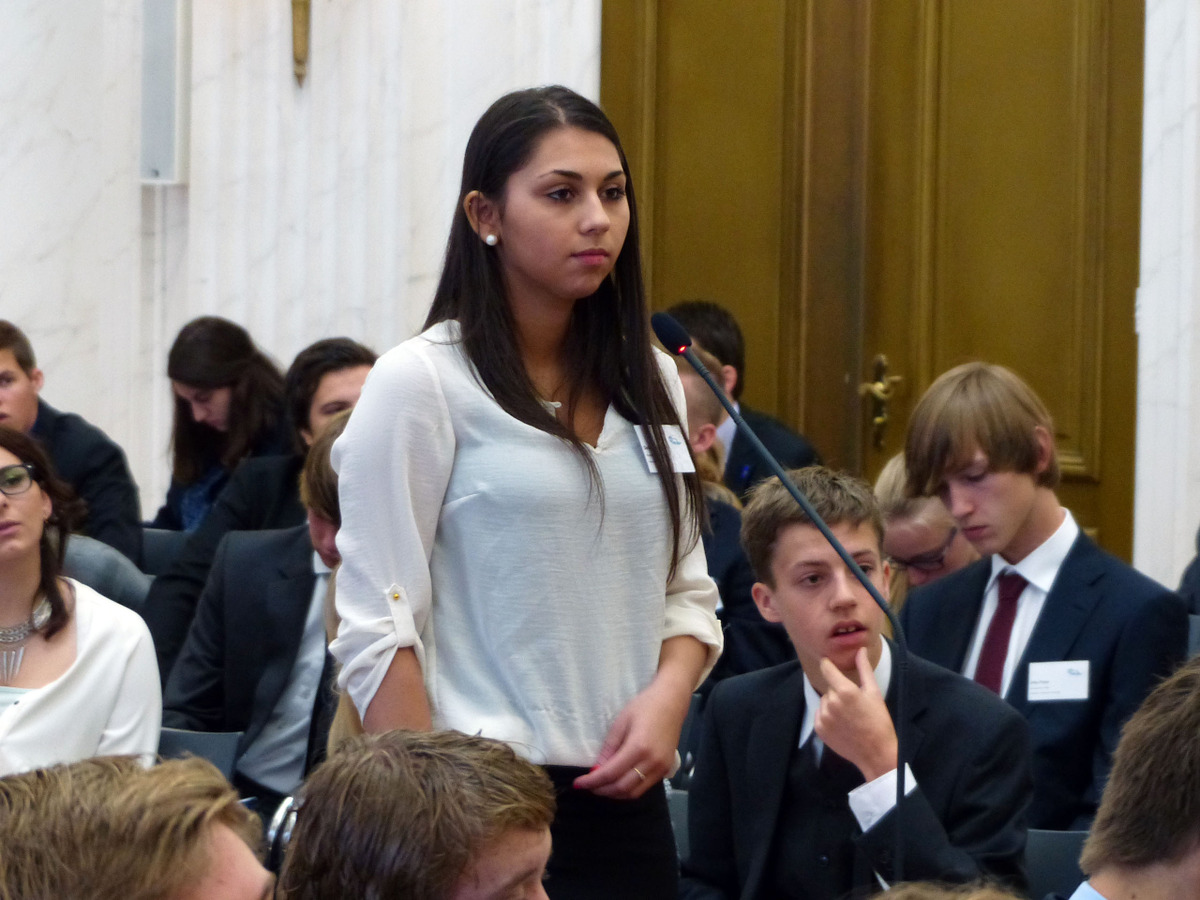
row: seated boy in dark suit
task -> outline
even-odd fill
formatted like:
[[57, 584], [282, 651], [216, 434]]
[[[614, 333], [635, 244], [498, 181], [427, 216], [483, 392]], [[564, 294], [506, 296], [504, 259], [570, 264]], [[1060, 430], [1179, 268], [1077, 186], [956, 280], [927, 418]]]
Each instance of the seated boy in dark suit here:
[[940, 496], [962, 532], [984, 558], [911, 594], [900, 616], [913, 652], [981, 683], [1013, 705], [1029, 722], [1033, 743], [1034, 800], [1029, 813], [1030, 828], [1087, 830], [1104, 786], [1122, 726], [1152, 688], [1184, 658], [1188, 628], [1184, 606], [1173, 593], [1098, 548], [1080, 529], [1054, 493], [1060, 478], [1050, 414], [1041, 400], [1018, 376], [1001, 366], [973, 362], [950, 370], [937, 379], [915, 407], [909, 426], [905, 454], [909, 494]]
[[[732, 400], [742, 417], [768, 450], [786, 468], [798, 468], [821, 463], [820, 455], [807, 439], [774, 417], [740, 404], [745, 382], [745, 342], [736, 318], [725, 308], [710, 300], [689, 300], [672, 306], [668, 311], [690, 334], [694, 341], [719, 360], [719, 365], [710, 370]], [[730, 489], [744, 500], [753, 486], [770, 474], [770, 470], [760, 457], [743, 431], [729, 418], [719, 426], [717, 436], [725, 452], [724, 481]]]
[[[743, 515], [742, 540], [757, 576], [752, 595], [763, 617], [784, 624], [799, 660], [725, 680], [714, 688], [706, 708], [701, 747], [689, 795], [689, 856], [683, 864], [682, 898], [842, 898], [892, 880], [897, 758], [892, 645], [881, 637], [883, 612], [779, 482], [774, 477], [757, 487]], [[1023, 884], [1024, 814], [1030, 794], [1028, 731], [1020, 717], [983, 687], [911, 656], [906, 691], [906, 796], [903, 804], [904, 878], [963, 882], [985, 875], [1019, 885]], [[881, 558], [882, 520], [870, 487], [858, 479], [817, 466], [791, 473], [798, 486], [885, 598], [889, 571]]]
[[335, 541], [340, 522], [336, 477], [328, 457], [350, 414], [346, 411], [331, 420], [313, 442], [305, 461], [300, 488], [309, 523], [288, 529], [230, 532], [223, 538], [182, 651], [164, 692], [164, 724], [197, 731], [243, 731], [232, 781], [244, 798], [256, 798], [256, 808], [268, 819], [282, 798], [294, 792], [309, 769], [322, 760], [334, 709], [332, 660], [326, 649], [324, 602], [333, 569], [340, 561]]
[[376, 358], [372, 350], [348, 338], [328, 338], [316, 342], [298, 353], [288, 370], [285, 382], [285, 397], [293, 433], [294, 455], [252, 457], [240, 463], [200, 526], [190, 536], [170, 568], [152, 583], [142, 612], [155, 642], [160, 674], [165, 685], [185, 639], [221, 539], [227, 532], [288, 528], [305, 522], [305, 514], [297, 490], [306, 450], [333, 416], [356, 405], [363, 384]]

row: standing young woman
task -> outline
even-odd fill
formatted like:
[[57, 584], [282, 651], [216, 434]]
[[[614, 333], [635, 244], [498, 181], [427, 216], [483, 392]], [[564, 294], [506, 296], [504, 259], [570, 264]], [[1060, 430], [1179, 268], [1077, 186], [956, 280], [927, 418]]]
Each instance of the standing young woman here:
[[467, 147], [445, 266], [423, 334], [381, 357], [335, 453], [343, 521], [337, 603], [343, 622], [332, 649], [343, 665], [342, 680], [371, 730], [439, 727], [505, 740], [548, 770], [561, 793], [547, 890], [554, 898], [675, 896], [676, 859], [661, 779], [671, 770], [690, 695], [718, 653], [722, 639], [698, 533], [703, 500], [678, 428], [684, 406], [674, 362], [651, 348], [630, 174], [613, 125], [593, 103], [561, 86], [506, 94], [478, 120]]
[[284, 379], [277, 367], [255, 344], [245, 329], [231, 321], [215, 316], [202, 316], [185, 325], [175, 339], [167, 359], [174, 400], [172, 435], [172, 478], [166, 499], [151, 526], [163, 529], [191, 532], [200, 524], [238, 463], [247, 457], [291, 452], [290, 434], [284, 411]]

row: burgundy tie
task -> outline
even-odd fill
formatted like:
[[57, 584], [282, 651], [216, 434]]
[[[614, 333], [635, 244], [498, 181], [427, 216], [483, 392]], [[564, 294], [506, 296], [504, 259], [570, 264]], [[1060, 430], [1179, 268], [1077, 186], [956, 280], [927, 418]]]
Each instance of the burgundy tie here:
[[1004, 667], [1018, 602], [1027, 582], [1020, 574], [1010, 571], [998, 576], [998, 604], [987, 630], [977, 665], [974, 680], [999, 695], [1001, 691]]

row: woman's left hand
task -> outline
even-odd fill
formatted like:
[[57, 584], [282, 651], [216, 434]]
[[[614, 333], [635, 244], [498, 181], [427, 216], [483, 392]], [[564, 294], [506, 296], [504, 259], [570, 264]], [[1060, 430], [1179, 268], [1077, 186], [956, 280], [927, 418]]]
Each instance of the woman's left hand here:
[[659, 781], [669, 775], [674, 763], [677, 744], [683, 721], [687, 711], [689, 695], [685, 695], [682, 707], [672, 692], [659, 686], [657, 680], [627, 703], [608, 731], [596, 765], [590, 773], [575, 780], [574, 786], [612, 799], [632, 799], [638, 797]]
[[617, 717], [607, 734], [596, 764], [590, 773], [575, 779], [574, 787], [614, 799], [635, 799], [672, 772], [681, 729], [689, 707], [691, 695], [707, 656], [707, 648], [692, 637], [680, 636], [664, 642], [658, 671], [650, 685], [631, 699]]

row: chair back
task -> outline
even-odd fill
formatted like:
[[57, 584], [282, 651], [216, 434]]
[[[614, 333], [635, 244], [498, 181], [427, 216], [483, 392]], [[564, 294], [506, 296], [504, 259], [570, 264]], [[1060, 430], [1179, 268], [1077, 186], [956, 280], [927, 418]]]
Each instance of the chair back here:
[[215, 765], [228, 780], [232, 778], [242, 732], [201, 732], [167, 727], [163, 727], [160, 734], [159, 755], [164, 758], [180, 758], [190, 755], [206, 759]]
[[1029, 829], [1026, 850], [1026, 865], [1029, 883], [1029, 897], [1040, 898], [1053, 894], [1069, 897], [1084, 879], [1079, 866], [1079, 859], [1088, 831], [1057, 831]]

